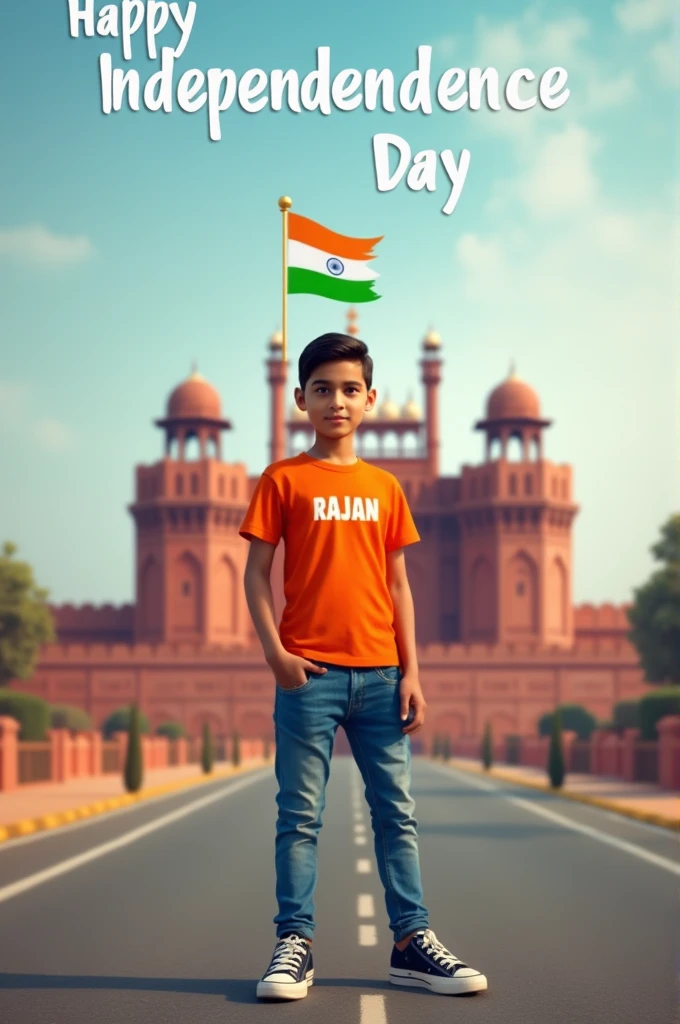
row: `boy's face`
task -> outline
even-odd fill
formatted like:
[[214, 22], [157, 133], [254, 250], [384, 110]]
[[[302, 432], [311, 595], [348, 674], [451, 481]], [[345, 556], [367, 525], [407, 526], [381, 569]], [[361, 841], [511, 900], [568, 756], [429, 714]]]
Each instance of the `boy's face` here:
[[376, 389], [368, 391], [363, 377], [361, 361], [348, 361], [321, 363], [312, 373], [303, 392], [299, 387], [294, 392], [296, 403], [300, 409], [307, 411], [310, 421], [317, 432], [330, 438], [344, 437], [355, 431], [361, 422], [365, 412], [372, 408], [376, 400]]

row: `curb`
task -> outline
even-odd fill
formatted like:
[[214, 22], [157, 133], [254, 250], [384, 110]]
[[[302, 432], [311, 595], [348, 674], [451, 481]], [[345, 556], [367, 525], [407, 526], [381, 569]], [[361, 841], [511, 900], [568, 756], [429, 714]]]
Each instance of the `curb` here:
[[211, 773], [147, 788], [135, 793], [128, 793], [104, 799], [76, 808], [21, 820], [0, 826], [0, 844], [11, 840], [38, 832], [56, 829], [79, 820], [99, 815], [163, 795], [227, 778], [263, 767], [271, 762], [259, 761], [255, 764], [249, 763]]
[[645, 823], [654, 825], [675, 832], [680, 831], [680, 819], [673, 819], [650, 812], [638, 811], [632, 808], [625, 807], [615, 802], [554, 788], [547, 784], [517, 778], [512, 772], [508, 773], [501, 768], [492, 767], [487, 771], [480, 767], [474, 768], [467, 764], [463, 765], [453, 757], [449, 763], [459, 770], [468, 772], [472, 774], [489, 775], [505, 781], [519, 784], [528, 788], [540, 790], [562, 798], [597, 807]]

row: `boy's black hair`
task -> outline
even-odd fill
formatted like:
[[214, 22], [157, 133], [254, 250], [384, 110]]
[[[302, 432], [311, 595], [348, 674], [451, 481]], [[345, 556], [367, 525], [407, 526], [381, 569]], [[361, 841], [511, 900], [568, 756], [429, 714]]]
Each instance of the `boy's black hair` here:
[[344, 360], [361, 362], [363, 376], [368, 391], [372, 388], [373, 360], [369, 354], [367, 344], [355, 337], [339, 333], [326, 333], [309, 342], [299, 357], [298, 370], [300, 387], [303, 392], [307, 383], [316, 367], [327, 362]]

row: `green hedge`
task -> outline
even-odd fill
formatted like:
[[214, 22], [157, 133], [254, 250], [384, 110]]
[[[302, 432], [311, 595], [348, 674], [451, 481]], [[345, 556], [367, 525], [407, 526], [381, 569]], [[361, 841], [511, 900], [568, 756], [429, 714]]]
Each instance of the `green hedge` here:
[[66, 704], [52, 704], [50, 708], [51, 728], [65, 728], [76, 732], [87, 731], [92, 729], [91, 719], [87, 712], [81, 708]]
[[614, 706], [613, 713], [613, 727], [618, 730], [640, 727], [639, 708], [639, 699], [630, 699], [621, 701]]
[[641, 739], [647, 741], [656, 740], [658, 736], [656, 725], [661, 718], [670, 715], [680, 715], [680, 686], [665, 686], [658, 689], [642, 697], [639, 702], [639, 715], [641, 735]]
[[39, 741], [44, 740], [46, 731], [50, 726], [50, 707], [48, 702], [36, 696], [20, 692], [9, 687], [0, 687], [0, 715], [12, 717], [20, 723], [19, 739], [23, 741]]
[[[116, 731], [129, 731], [130, 721], [130, 706], [124, 706], [117, 709], [109, 715], [103, 724], [102, 728], [102, 732], [105, 739], [110, 739]], [[139, 713], [139, 732], [146, 735], [150, 730], [148, 719], [145, 715]]]
[[[565, 704], [558, 708], [561, 719], [561, 729], [576, 732], [580, 740], [585, 740], [589, 738], [591, 733], [597, 726], [597, 719], [584, 707], [577, 704]], [[539, 719], [538, 728], [540, 736], [552, 736], [552, 728], [553, 712], [548, 712]]]
[[166, 736], [172, 740], [187, 736], [184, 726], [180, 723], [175, 721], [169, 721], [159, 724], [156, 730], [156, 734], [160, 736]]

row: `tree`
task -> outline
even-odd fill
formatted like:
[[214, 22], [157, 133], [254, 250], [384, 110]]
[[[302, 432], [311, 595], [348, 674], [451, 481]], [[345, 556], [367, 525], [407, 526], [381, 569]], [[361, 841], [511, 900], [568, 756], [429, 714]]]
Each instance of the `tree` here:
[[[597, 719], [584, 706], [576, 704], [565, 704], [558, 707], [561, 718], [562, 728], [575, 731], [580, 740], [587, 740], [592, 732], [597, 726]], [[553, 726], [553, 712], [548, 712], [539, 719], [538, 728], [539, 734], [544, 736], [551, 735]]]
[[[107, 717], [102, 726], [102, 732], [105, 739], [110, 739], [115, 732], [129, 730], [131, 712], [130, 707], [126, 705], [115, 710]], [[150, 729], [148, 719], [146, 715], [139, 713], [139, 725], [140, 733], [145, 734], [149, 733]]]
[[482, 762], [484, 769], [488, 771], [491, 767], [493, 760], [493, 747], [491, 723], [487, 721], [484, 732], [482, 746]]
[[202, 732], [202, 742], [201, 761], [203, 772], [208, 774], [212, 771], [214, 762], [214, 751], [209, 723], [204, 722]]
[[654, 558], [662, 564], [641, 587], [634, 589], [634, 604], [626, 611], [632, 628], [628, 635], [638, 652], [647, 682], [680, 685], [680, 512], [671, 516], [661, 528], [661, 539], [650, 548]]
[[17, 546], [7, 541], [3, 546], [0, 558], [0, 687], [15, 679], [28, 679], [32, 675], [37, 654], [41, 645], [52, 641], [55, 637], [53, 621], [47, 603], [48, 591], [37, 586], [29, 563], [13, 560]]
[[432, 758], [436, 758], [440, 756], [441, 750], [441, 746], [440, 737], [438, 733], [433, 736], [432, 743], [431, 754]]
[[51, 728], [64, 728], [76, 732], [89, 731], [92, 727], [90, 716], [84, 709], [76, 706], [65, 704], [51, 704], [50, 709]]
[[241, 762], [240, 743], [240, 738], [238, 732], [234, 732], [232, 739], [232, 763], [235, 767], [239, 766]]
[[561, 715], [558, 708], [553, 715], [552, 720], [552, 728], [549, 748], [548, 763], [547, 767], [551, 785], [554, 788], [559, 788], [563, 785], [565, 773], [562, 740], [562, 730]]
[[141, 733], [139, 707], [134, 703], [130, 708], [128, 735], [128, 740], [124, 770], [124, 782], [127, 792], [136, 792], [141, 788], [143, 776], [143, 764], [141, 744]]
[[12, 717], [21, 724], [18, 738], [22, 741], [42, 741], [45, 737], [45, 732], [50, 722], [50, 708], [48, 703], [39, 697], [16, 690], [11, 687], [2, 687], [0, 691], [0, 715]]
[[446, 733], [441, 735], [440, 740], [441, 747], [440, 748], [440, 753], [443, 760], [448, 761], [451, 756], [451, 751], [450, 736]]
[[186, 736], [186, 731], [184, 727], [181, 723], [174, 721], [167, 721], [158, 725], [156, 729], [156, 735], [168, 737], [171, 741]]

